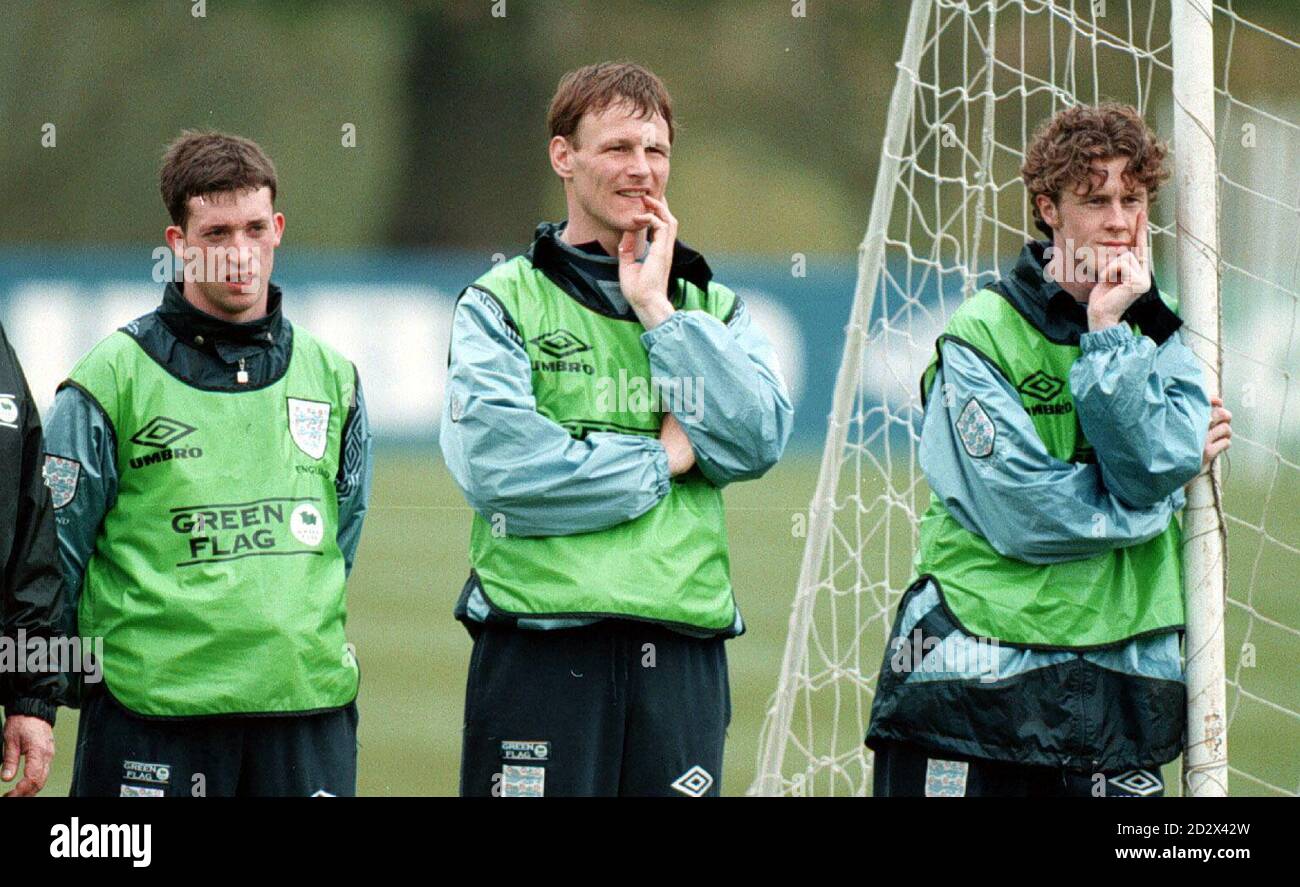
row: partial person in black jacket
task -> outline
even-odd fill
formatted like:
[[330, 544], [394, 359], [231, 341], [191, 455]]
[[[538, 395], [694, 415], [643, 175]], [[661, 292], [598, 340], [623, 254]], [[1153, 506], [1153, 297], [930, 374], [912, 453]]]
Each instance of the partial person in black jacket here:
[[35, 644], [45, 644], [59, 633], [56, 627], [61, 624], [63, 601], [57, 558], [57, 542], [51, 498], [42, 476], [43, 452], [41, 421], [18, 359], [0, 326], [0, 614], [5, 650], [0, 651], [0, 688], [4, 709], [2, 780], [9, 782], [18, 775], [20, 758], [25, 758], [20, 782], [5, 796], [34, 796], [44, 787], [54, 753], [53, 727], [61, 678], [59, 670], [44, 656], [29, 660], [28, 653]]

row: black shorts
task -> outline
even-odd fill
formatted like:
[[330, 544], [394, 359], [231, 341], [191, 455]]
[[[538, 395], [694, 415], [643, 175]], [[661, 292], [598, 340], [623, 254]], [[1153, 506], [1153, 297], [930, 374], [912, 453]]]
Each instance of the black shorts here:
[[71, 796], [355, 796], [358, 716], [355, 702], [339, 709], [306, 715], [264, 715], [166, 719], [141, 717], [124, 708], [102, 684], [89, 689], [81, 706]]
[[1092, 773], [971, 758], [951, 759], [946, 755], [933, 757], [917, 746], [895, 742], [882, 742], [875, 753], [873, 779], [873, 797], [1159, 797], [1164, 795], [1164, 784], [1158, 767], [1133, 769], [1107, 773]]
[[719, 795], [725, 734], [731, 714], [724, 640], [720, 638], [697, 639], [651, 624], [609, 620], [584, 628], [550, 631], [494, 627], [477, 628], [467, 683], [461, 773], [462, 796], [714, 796]]

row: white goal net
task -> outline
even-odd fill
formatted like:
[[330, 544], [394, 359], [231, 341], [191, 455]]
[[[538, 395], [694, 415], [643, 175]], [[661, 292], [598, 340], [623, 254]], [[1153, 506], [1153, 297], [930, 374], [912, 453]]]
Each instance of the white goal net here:
[[[914, 0], [899, 62], [870, 219], [860, 251], [858, 280], [783, 661], [764, 727], [753, 795], [869, 794], [872, 756], [863, 746], [875, 682], [898, 599], [911, 580], [918, 522], [930, 494], [918, 466], [919, 380], [946, 319], [961, 301], [995, 279], [1036, 233], [1018, 169], [1035, 126], [1066, 105], [1114, 100], [1135, 104], [1172, 147], [1175, 173], [1151, 211], [1155, 274], [1162, 289], [1181, 298], [1186, 335], [1233, 414], [1233, 448], [1184, 515], [1190, 547], [1205, 543], [1189, 567], [1189, 608], [1211, 620], [1188, 631], [1190, 742], [1205, 760], [1188, 764], [1208, 785], [1194, 793], [1300, 793], [1300, 417], [1298, 329], [1300, 269], [1300, 32], [1290, 3], [1194, 0]], [[1177, 86], [1193, 66], [1214, 79], [1200, 109]], [[1199, 28], [1205, 43], [1205, 64], [1190, 64], [1183, 27]], [[1213, 577], [1226, 575], [1226, 603]], [[1197, 180], [1205, 187], [1199, 205], [1191, 191]]]

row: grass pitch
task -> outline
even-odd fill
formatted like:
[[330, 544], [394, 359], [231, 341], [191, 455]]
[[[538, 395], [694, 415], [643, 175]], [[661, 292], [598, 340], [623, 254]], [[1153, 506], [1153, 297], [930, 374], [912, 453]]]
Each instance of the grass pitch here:
[[[359, 792], [364, 795], [447, 795], [457, 793], [461, 722], [470, 639], [450, 613], [466, 575], [470, 511], [435, 453], [386, 448], [377, 454], [374, 495], [349, 589], [349, 635], [361, 664]], [[734, 585], [748, 626], [747, 634], [728, 644], [733, 710], [722, 785], [723, 794], [742, 794], [753, 780], [760, 728], [779, 670], [804, 540], [795, 535], [795, 514], [805, 510], [815, 485], [818, 459], [812, 454], [791, 454], [762, 480], [730, 486], [726, 492]], [[1276, 487], [1266, 514], [1250, 515], [1268, 527], [1267, 538], [1239, 524], [1231, 528], [1230, 573], [1234, 591], [1254, 587], [1254, 619], [1244, 606], [1229, 606], [1228, 675], [1266, 703], [1241, 696], [1230, 736], [1232, 764], [1268, 784], [1297, 791], [1296, 721], [1275, 707], [1297, 710], [1295, 626], [1300, 625], [1300, 607], [1294, 587], [1295, 558], [1268, 538], [1294, 546], [1300, 538], [1300, 492]], [[62, 709], [56, 731], [58, 753], [45, 795], [62, 795], [68, 791], [75, 745], [76, 712]], [[1261, 498], [1255, 490], [1229, 488], [1228, 509], [1246, 514]], [[1234, 773], [1233, 794], [1272, 794], [1266, 785]], [[1244, 643], [1252, 644], [1251, 665], [1239, 667], [1237, 656]], [[864, 656], [874, 670], [879, 653]]]

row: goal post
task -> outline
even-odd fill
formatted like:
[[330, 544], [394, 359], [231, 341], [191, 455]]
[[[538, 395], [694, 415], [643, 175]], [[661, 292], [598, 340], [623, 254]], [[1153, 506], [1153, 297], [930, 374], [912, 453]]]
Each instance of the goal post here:
[[870, 794], [872, 757], [863, 745], [877, 676], [898, 600], [911, 581], [919, 518], [930, 498], [916, 451], [922, 417], [918, 382], [945, 322], [962, 300], [998, 278], [1035, 230], [1019, 171], [1025, 147], [1038, 124], [1065, 106], [1111, 100], [1132, 103], [1173, 146], [1174, 180], [1152, 209], [1151, 230], [1159, 286], [1179, 300], [1186, 340], [1199, 360], [1211, 395], [1221, 393], [1233, 415], [1232, 455], [1190, 484], [1183, 519], [1188, 729], [1180, 792], [1189, 795], [1226, 795], [1231, 774], [1234, 792], [1300, 794], [1300, 763], [1292, 752], [1300, 731], [1300, 690], [1293, 679], [1300, 654], [1300, 596], [1289, 583], [1300, 573], [1300, 394], [1296, 370], [1300, 317], [1300, 187], [1286, 171], [1300, 167], [1300, 86], [1278, 95], [1276, 70], [1300, 70], [1300, 42], [1284, 9], [1259, 22], [1242, 14], [1239, 0], [913, 0], [901, 45], [866, 233], [859, 249], [857, 279], [783, 655], [759, 741], [758, 769], [751, 795]]
[[[1215, 140], [1213, 3], [1208, 0], [1189, 0], [1171, 3], [1174, 130], [1177, 278], [1189, 344], [1202, 366], [1207, 393], [1214, 398], [1221, 394], [1221, 344], [1217, 178]], [[1183, 759], [1183, 792], [1191, 796], [1226, 796], [1228, 787], [1225, 691], [1225, 627], [1226, 535], [1220, 496], [1220, 467], [1217, 459], [1209, 472], [1198, 477], [1189, 485], [1184, 520], [1184, 581], [1186, 604], [1187, 741]]]

